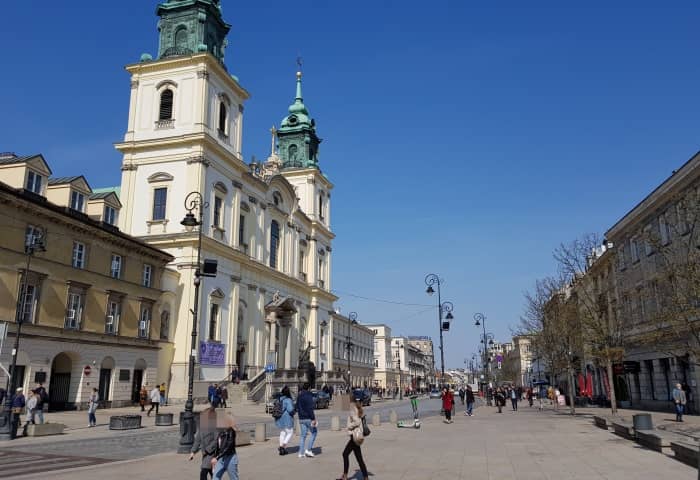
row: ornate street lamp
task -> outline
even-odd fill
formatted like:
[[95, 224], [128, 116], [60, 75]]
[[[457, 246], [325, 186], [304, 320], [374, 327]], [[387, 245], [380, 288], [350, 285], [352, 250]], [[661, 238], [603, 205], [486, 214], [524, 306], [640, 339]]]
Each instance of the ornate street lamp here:
[[[428, 287], [425, 292], [429, 295], [433, 295], [435, 292], [432, 285], [437, 285], [438, 301], [438, 311], [440, 339], [441, 367], [441, 380], [444, 384], [445, 373], [444, 368], [444, 354], [443, 331], [449, 331], [450, 321], [454, 318], [452, 314], [453, 308], [453, 304], [450, 302], [441, 302], [441, 292], [440, 288], [441, 284], [441, 280], [437, 274], [428, 274], [425, 278], [425, 282]], [[445, 314], [444, 321], [443, 320], [443, 314]]]
[[[192, 311], [193, 319], [191, 337], [191, 346], [188, 369], [188, 383], [187, 398], [184, 411], [181, 415], [179, 453], [190, 453], [194, 441], [196, 426], [193, 410], [193, 389], [195, 358], [197, 350], [197, 329], [199, 306], [199, 292], [202, 273], [200, 269], [201, 265], [201, 250], [202, 238], [203, 210], [208, 207], [208, 203], [203, 201], [202, 194], [196, 191], [188, 194], [184, 202], [187, 213], [181, 223], [188, 232], [192, 232], [197, 226], [198, 230], [197, 249], [197, 257], [194, 275], [194, 302]], [[198, 218], [193, 214], [196, 209]]]
[[352, 341], [351, 332], [352, 326], [357, 324], [357, 312], [351, 312], [347, 315], [350, 322], [348, 329], [348, 334], [346, 337], [347, 363], [347, 373], [348, 377], [347, 390], [348, 394], [352, 390], [351, 382], [351, 361], [350, 357], [354, 344]]
[[[14, 377], [15, 373], [22, 324], [27, 320], [31, 321], [31, 310], [33, 307], [31, 304], [27, 305], [27, 293], [31, 263], [31, 259], [35, 253], [46, 251], [45, 244], [45, 232], [41, 229], [37, 229], [26, 237], [25, 244], [26, 265], [23, 277], [23, 281], [20, 294], [17, 300], [16, 311], [16, 326], [15, 341], [12, 353], [12, 359], [6, 386], [6, 394], [5, 401], [0, 418], [0, 440], [10, 440], [16, 438], [16, 430], [13, 426], [12, 419], [12, 400], [15, 390], [18, 386]], [[29, 312], [24, 310], [29, 307]]]

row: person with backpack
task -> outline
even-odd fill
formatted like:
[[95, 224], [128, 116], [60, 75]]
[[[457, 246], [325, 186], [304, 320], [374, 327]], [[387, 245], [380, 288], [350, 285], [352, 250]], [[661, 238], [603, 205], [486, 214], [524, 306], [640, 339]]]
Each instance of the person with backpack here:
[[200, 467], [200, 480], [207, 480], [212, 477], [213, 471], [212, 460], [217, 451], [217, 441], [218, 435], [216, 429], [216, 413], [214, 408], [210, 405], [209, 407], [200, 413], [200, 420], [199, 427], [196, 433], [189, 460], [193, 460], [196, 453], [202, 450], [202, 459]]
[[470, 385], [468, 385], [465, 392], [466, 406], [465, 416], [473, 416], [473, 409], [475, 401], [475, 397]]
[[235, 421], [230, 415], [224, 415], [223, 421], [224, 425], [224, 430], [219, 432], [216, 441], [216, 450], [211, 461], [213, 478], [215, 480], [220, 480], [227, 471], [230, 480], [239, 480], [238, 469], [238, 459], [235, 446], [236, 438]]
[[93, 390], [89, 398], [88, 405], [89, 428], [96, 426], [96, 417], [95, 413], [98, 407], [99, 400], [98, 389], [93, 387], [92, 391]]
[[369, 480], [369, 475], [362, 456], [361, 445], [364, 441], [365, 437], [370, 433], [367, 427], [361, 401], [355, 401], [352, 395], [350, 397], [350, 410], [347, 422], [347, 431], [350, 437], [342, 454], [343, 462], [343, 472], [342, 476], [339, 480], [348, 480], [349, 462], [349, 455], [353, 451], [363, 476], [363, 480]]
[[35, 420], [38, 420], [37, 423], [42, 424], [44, 423], [44, 411], [45, 405], [48, 405], [49, 401], [49, 397], [47, 391], [40, 382], [34, 391], [37, 397], [37, 403], [35, 413]]
[[280, 429], [279, 444], [278, 452], [280, 456], [288, 454], [287, 446], [293, 435], [293, 425], [294, 405], [288, 385], [284, 386], [281, 392], [281, 396], [276, 400], [272, 410], [272, 414], [275, 419], [275, 425]]
[[[307, 382], [303, 384], [302, 389], [297, 398], [296, 409], [298, 413], [301, 432], [300, 433], [300, 444], [298, 454], [299, 458], [309, 457], [314, 458], [313, 447], [317, 434], [317, 424], [314, 410], [315, 402], [312, 394], [309, 390], [311, 384]], [[305, 443], [306, 437], [309, 431], [311, 435], [310, 441], [305, 450]]]

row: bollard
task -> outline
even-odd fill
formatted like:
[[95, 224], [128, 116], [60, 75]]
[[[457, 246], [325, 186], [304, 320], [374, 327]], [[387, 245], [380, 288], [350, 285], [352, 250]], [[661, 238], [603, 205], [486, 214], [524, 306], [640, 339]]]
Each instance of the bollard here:
[[331, 419], [331, 430], [334, 431], [340, 431], [340, 417], [338, 416], [332, 416]]
[[381, 418], [379, 413], [375, 413], [372, 418], [372, 424], [375, 426], [380, 426], [381, 424]]
[[398, 422], [398, 418], [397, 414], [395, 410], [391, 410], [390, 415], [390, 423], [394, 424]]
[[255, 426], [255, 442], [265, 442], [266, 440], [266, 424], [264, 423], [256, 423]]

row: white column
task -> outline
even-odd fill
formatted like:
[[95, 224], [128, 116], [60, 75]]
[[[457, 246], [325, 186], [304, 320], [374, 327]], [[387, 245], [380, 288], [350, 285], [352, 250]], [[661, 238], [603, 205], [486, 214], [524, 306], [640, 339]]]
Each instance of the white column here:
[[241, 200], [241, 189], [234, 186], [233, 192], [231, 213], [232, 217], [231, 222], [231, 240], [230, 244], [235, 248], [239, 248], [239, 237], [238, 233], [240, 224], [240, 216], [241, 208], [240, 210]]

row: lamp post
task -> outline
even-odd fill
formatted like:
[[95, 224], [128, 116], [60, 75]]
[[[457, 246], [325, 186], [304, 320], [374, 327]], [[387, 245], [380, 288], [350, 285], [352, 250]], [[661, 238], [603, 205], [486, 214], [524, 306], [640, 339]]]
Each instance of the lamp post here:
[[357, 312], [351, 312], [347, 315], [350, 322], [348, 326], [348, 334], [346, 337], [347, 364], [347, 370], [348, 380], [346, 392], [347, 390], [348, 394], [351, 390], [351, 362], [350, 357], [354, 344], [352, 340], [351, 332], [352, 326], [357, 324]]
[[31, 259], [35, 253], [45, 251], [45, 236], [43, 229], [37, 229], [28, 235], [25, 240], [25, 246], [26, 264], [20, 294], [17, 300], [16, 311], [16, 326], [15, 340], [12, 352], [12, 360], [6, 384], [6, 394], [5, 401], [0, 418], [0, 440], [10, 440], [15, 438], [16, 434], [16, 430], [13, 426], [12, 419], [12, 402], [14, 390], [17, 386], [15, 377], [14, 379], [22, 325], [26, 318], [28, 312], [31, 322], [31, 310], [33, 306], [29, 304], [29, 312], [25, 311], [27, 307], [27, 290], [28, 288]]
[[[449, 330], [449, 323], [453, 318], [452, 312], [453, 310], [453, 304], [450, 302], [441, 302], [441, 281], [438, 275], [434, 274], [428, 274], [425, 278], [425, 282], [428, 287], [425, 292], [429, 295], [432, 295], [435, 291], [432, 285], [437, 285], [438, 302], [439, 332], [441, 360], [441, 380], [444, 384], [445, 373], [444, 368], [444, 356], [443, 331]], [[445, 318], [446, 322], [443, 322], [443, 313], [446, 313]]]
[[402, 380], [401, 363], [401, 353], [400, 353], [404, 348], [403, 344], [401, 344], [397, 339], [396, 343], [397, 351], [398, 357], [397, 355], [397, 360], [399, 379], [399, 399], [402, 400], [403, 398]]
[[[202, 238], [203, 210], [208, 207], [208, 203], [203, 201], [202, 194], [196, 191], [188, 194], [184, 202], [187, 213], [181, 223], [189, 233], [198, 227], [197, 250], [197, 257], [194, 275], [194, 302], [192, 312], [191, 348], [188, 369], [188, 384], [187, 397], [180, 427], [180, 440], [178, 453], [190, 453], [194, 440], [196, 425], [193, 410], [193, 388], [195, 357], [197, 350], [197, 331], [199, 300], [199, 292], [201, 280], [201, 250]], [[193, 213], [196, 209], [198, 217]]]
[[[484, 373], [486, 374], [486, 368], [489, 362], [487, 357], [488, 353], [488, 342], [489, 340], [486, 331], [485, 324], [486, 316], [481, 313], [474, 314], [475, 326], [482, 326], [483, 330], [483, 336], [481, 342], [484, 345], [483, 354], [482, 368], [484, 369]], [[493, 335], [490, 340], [490, 344], [493, 345]]]

